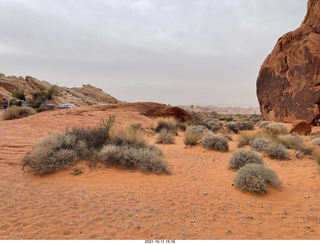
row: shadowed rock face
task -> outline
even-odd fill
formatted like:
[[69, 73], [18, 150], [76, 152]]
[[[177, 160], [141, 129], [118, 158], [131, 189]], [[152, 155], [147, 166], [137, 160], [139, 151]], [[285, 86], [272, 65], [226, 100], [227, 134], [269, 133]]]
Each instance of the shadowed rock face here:
[[301, 25], [297, 30], [290, 32], [279, 38], [272, 52], [266, 59], [261, 67], [257, 81], [257, 94], [261, 112], [265, 120], [270, 120], [284, 122], [292, 122], [296, 120], [304, 120], [309, 123], [316, 123], [320, 117], [320, 20], [320, 0], [309, 0], [308, 5], [307, 14]]

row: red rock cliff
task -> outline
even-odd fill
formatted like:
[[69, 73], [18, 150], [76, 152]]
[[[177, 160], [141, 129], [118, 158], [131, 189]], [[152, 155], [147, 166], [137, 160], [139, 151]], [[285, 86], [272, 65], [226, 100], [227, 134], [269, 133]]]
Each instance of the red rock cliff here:
[[279, 39], [270, 55], [265, 60], [260, 70], [257, 82], [257, 94], [261, 112], [264, 119], [283, 122], [292, 122], [296, 120], [304, 120], [309, 123], [316, 123], [320, 117], [320, 0], [309, 0], [308, 3], [307, 13], [300, 27], [294, 31], [286, 34]]

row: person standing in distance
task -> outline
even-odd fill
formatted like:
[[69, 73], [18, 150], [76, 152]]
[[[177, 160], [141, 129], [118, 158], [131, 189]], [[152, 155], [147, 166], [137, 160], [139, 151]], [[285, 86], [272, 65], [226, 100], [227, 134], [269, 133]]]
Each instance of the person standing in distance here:
[[2, 104], [5, 110], [6, 110], [7, 106], [8, 108], [8, 103], [6, 99], [3, 99]]

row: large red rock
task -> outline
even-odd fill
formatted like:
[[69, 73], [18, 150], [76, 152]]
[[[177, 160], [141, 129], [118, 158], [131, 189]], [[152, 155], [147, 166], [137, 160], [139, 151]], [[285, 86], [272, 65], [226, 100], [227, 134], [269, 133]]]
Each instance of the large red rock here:
[[296, 120], [304, 120], [308, 123], [315, 124], [320, 117], [320, 0], [309, 0], [308, 5], [307, 14], [301, 25], [297, 30], [287, 33], [278, 40], [271, 54], [265, 60], [260, 70], [257, 82], [257, 94], [261, 112], [264, 119], [269, 120], [283, 122], [292, 122]]
[[290, 132], [293, 133], [293, 132], [298, 134], [301, 135], [307, 135], [311, 133], [312, 129], [312, 128], [311, 124], [306, 122], [307, 121], [301, 120], [297, 120], [292, 122], [292, 128]]

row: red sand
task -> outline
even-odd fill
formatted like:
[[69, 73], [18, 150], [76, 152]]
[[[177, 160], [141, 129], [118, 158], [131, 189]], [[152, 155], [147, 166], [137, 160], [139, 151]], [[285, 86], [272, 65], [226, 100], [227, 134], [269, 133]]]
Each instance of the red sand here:
[[[235, 172], [227, 169], [228, 160], [232, 152], [236, 150], [238, 135], [232, 135], [234, 141], [230, 142], [230, 152], [224, 153], [206, 150], [202, 146], [186, 147], [183, 143], [183, 133], [179, 134], [174, 145], [158, 145], [163, 150], [166, 159], [172, 166], [172, 175], [157, 175], [106, 168], [102, 165], [97, 168], [89, 169], [84, 161], [71, 169], [45, 176], [35, 176], [21, 170], [21, 159], [41, 138], [54, 131], [62, 131], [67, 127], [77, 126], [82, 127], [98, 125], [103, 117], [107, 121], [109, 114], [116, 115], [116, 126], [121, 127], [127, 124], [140, 123], [148, 129], [155, 120], [141, 115], [138, 106], [125, 107], [112, 105], [109, 110], [98, 106], [90, 106], [72, 109], [45, 112], [26, 118], [10, 121], [0, 121], [0, 239], [178, 239], [320, 239], [320, 207], [319, 184], [320, 176], [319, 165], [307, 155], [297, 160], [292, 153], [291, 160], [276, 161], [265, 158], [267, 165], [277, 173], [283, 184], [280, 189], [271, 188], [268, 194], [261, 196], [241, 192], [232, 185]], [[76, 167], [84, 167], [84, 173], [80, 175], [69, 174]], [[156, 135], [151, 135], [150, 142], [154, 143]]]

